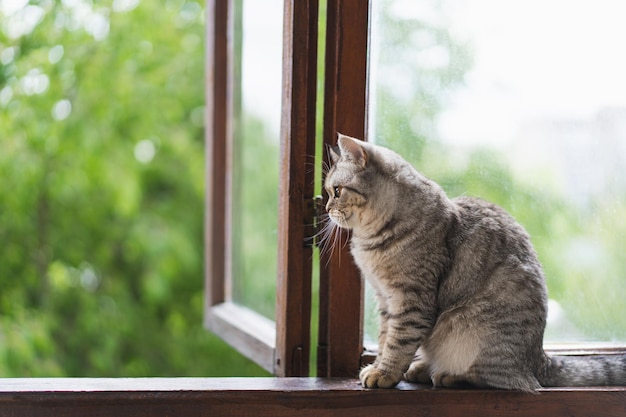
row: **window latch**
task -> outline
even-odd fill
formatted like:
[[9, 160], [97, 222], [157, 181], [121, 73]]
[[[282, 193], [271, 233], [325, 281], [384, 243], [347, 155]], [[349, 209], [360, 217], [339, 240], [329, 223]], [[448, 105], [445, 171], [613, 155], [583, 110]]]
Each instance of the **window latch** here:
[[325, 214], [323, 198], [320, 194], [306, 200], [305, 211], [305, 229], [306, 233], [305, 244], [306, 247], [319, 247], [319, 235], [322, 215]]

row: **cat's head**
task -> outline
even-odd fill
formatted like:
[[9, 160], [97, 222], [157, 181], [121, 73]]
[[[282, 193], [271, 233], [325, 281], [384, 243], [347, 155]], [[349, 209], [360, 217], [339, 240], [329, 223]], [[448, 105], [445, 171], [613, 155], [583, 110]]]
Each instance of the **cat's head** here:
[[398, 208], [399, 200], [399, 195], [402, 191], [402, 179], [407, 173], [412, 176], [417, 174], [408, 163], [395, 153], [385, 148], [344, 135], [338, 133], [338, 148], [329, 150], [333, 164], [327, 173], [325, 181], [325, 190], [328, 195], [328, 202], [326, 208], [330, 218], [335, 224], [343, 228], [365, 233], [376, 228], [378, 223], [387, 221], [393, 217]]

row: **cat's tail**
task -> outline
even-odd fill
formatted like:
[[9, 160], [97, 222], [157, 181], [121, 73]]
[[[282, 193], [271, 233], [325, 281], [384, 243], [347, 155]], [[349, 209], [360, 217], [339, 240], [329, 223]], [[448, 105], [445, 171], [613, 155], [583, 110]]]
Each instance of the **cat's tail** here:
[[572, 386], [615, 386], [626, 385], [626, 354], [620, 354], [616, 355], [563, 356], [548, 356], [543, 370], [539, 372], [538, 379], [541, 385], [545, 387]]

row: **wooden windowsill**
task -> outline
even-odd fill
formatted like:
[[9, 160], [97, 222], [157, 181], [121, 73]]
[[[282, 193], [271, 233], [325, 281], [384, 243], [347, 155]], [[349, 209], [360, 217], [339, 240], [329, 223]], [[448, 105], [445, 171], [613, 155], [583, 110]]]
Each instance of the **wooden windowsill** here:
[[476, 415], [485, 416], [589, 416], [593, 415], [614, 416], [626, 416], [626, 387], [576, 388], [542, 389], [537, 395], [493, 390], [460, 390], [438, 389], [405, 383], [392, 390], [364, 390], [355, 379], [291, 378], [9, 378], [0, 380], [0, 416], [6, 416], [222, 416], [320, 416], [340, 415], [345, 417], [421, 415], [436, 416]]
[[276, 326], [273, 321], [250, 309], [231, 302], [225, 302], [208, 308], [205, 317], [205, 326], [223, 339], [245, 356], [253, 360], [270, 373], [274, 374], [276, 368], [275, 363], [275, 356]]

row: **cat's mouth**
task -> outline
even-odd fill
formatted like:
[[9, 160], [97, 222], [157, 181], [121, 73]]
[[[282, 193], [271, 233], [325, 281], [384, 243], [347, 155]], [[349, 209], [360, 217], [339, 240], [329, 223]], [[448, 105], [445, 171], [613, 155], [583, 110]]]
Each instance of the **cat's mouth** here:
[[329, 212], [329, 216], [333, 222], [342, 228], [349, 228], [348, 224], [348, 220], [352, 217], [352, 213], [347, 214], [336, 209], [331, 209]]

